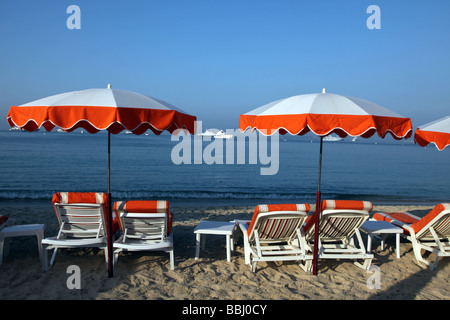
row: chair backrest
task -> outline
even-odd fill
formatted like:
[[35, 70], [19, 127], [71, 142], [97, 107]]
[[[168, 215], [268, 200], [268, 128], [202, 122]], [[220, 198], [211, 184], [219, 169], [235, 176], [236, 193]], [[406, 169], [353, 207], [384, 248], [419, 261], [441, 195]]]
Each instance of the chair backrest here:
[[105, 217], [107, 205], [107, 196], [105, 193], [83, 192], [61, 192], [55, 193], [52, 200], [57, 218], [60, 225], [60, 230], [58, 234], [58, 238], [62, 236], [66, 237], [81, 238], [98, 238], [106, 235], [105, 221]]
[[253, 241], [255, 236], [256, 231], [258, 234], [259, 242], [277, 242], [288, 241], [297, 236], [297, 231], [303, 224], [307, 217], [307, 214], [310, 208], [308, 204], [272, 204], [268, 205], [258, 205], [255, 210], [247, 232], [249, 241]]
[[[341, 200], [323, 200], [321, 206], [321, 212], [319, 218], [319, 236], [321, 240], [342, 240], [351, 238], [354, 234], [369, 217], [369, 214], [373, 207], [372, 203], [367, 201]], [[315, 219], [313, 215], [308, 221], [304, 228], [305, 236], [309, 239], [313, 239], [315, 231], [314, 225]]]
[[124, 234], [124, 242], [128, 240], [136, 240], [148, 242], [157, 242], [165, 240], [171, 232], [173, 215], [169, 211], [169, 205], [168, 201], [161, 200], [157, 201], [143, 201], [137, 200], [135, 201], [119, 201], [114, 204], [114, 210], [120, 219], [120, 227]]
[[450, 238], [450, 203], [442, 203], [437, 205], [424, 217], [417, 222], [411, 225], [411, 228], [415, 231], [417, 239], [433, 239], [433, 236], [431, 232], [431, 228], [433, 228], [439, 238]]

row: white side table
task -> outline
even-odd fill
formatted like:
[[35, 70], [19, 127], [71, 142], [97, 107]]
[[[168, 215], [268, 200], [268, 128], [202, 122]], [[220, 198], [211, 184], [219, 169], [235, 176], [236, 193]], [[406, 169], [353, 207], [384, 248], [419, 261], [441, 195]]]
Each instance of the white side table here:
[[381, 239], [381, 249], [384, 250], [384, 242], [389, 235], [390, 234], [396, 234], [396, 252], [397, 258], [400, 258], [400, 236], [403, 232], [403, 229], [396, 226], [386, 221], [368, 220], [361, 226], [361, 230], [368, 234], [368, 239], [367, 250], [370, 254], [372, 243], [372, 236], [378, 235]]
[[[226, 239], [227, 261], [231, 263], [231, 250], [234, 250], [234, 246], [232, 236], [235, 229], [236, 223], [228, 222], [206, 221], [201, 221], [194, 230], [194, 232], [196, 235], [196, 253], [195, 257], [196, 261], [199, 258], [201, 237], [203, 235], [225, 235]], [[202, 246], [204, 249], [205, 245], [205, 237], [203, 237]]]
[[3, 250], [5, 239], [10, 237], [27, 236], [37, 236], [38, 248], [40, 260], [43, 266], [43, 272], [47, 271], [47, 256], [42, 247], [41, 241], [44, 237], [44, 232], [45, 224], [30, 224], [28, 225], [15, 225], [8, 227], [3, 228], [0, 232], [0, 264], [2, 263], [3, 251], [5, 251], [5, 255], [8, 255], [9, 251], [9, 244], [6, 240], [5, 250]]

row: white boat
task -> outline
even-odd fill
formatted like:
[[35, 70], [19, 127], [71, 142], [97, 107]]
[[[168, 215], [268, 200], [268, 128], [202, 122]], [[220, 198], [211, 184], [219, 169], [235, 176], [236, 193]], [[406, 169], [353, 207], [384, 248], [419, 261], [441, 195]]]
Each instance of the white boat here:
[[213, 137], [219, 139], [230, 139], [234, 137], [232, 136], [234, 135], [225, 133], [223, 130], [215, 129], [209, 129], [202, 133], [197, 134], [200, 136]]
[[324, 136], [323, 141], [329, 141], [333, 142], [336, 141], [340, 141], [344, 139], [338, 136], [332, 135], [330, 135], [325, 137]]

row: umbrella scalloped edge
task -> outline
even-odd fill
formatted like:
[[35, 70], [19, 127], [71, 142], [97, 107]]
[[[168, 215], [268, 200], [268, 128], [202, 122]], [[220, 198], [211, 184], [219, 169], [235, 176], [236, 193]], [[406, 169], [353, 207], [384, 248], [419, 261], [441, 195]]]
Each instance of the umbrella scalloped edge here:
[[288, 115], [275, 115], [267, 116], [245, 115], [240, 115], [240, 130], [244, 132], [249, 129], [252, 131], [256, 130], [265, 135], [272, 135], [277, 132], [281, 134], [304, 135], [310, 131], [319, 136], [323, 137], [334, 133], [343, 138], [348, 136], [368, 138], [372, 136], [376, 133], [383, 138], [389, 133], [395, 140], [408, 139], [412, 134], [412, 127], [410, 118], [399, 118], [365, 115], [330, 115], [310, 114]]
[[149, 129], [157, 135], [161, 134], [165, 129], [171, 133], [178, 129], [185, 129], [191, 133], [195, 133], [195, 125], [196, 117], [173, 110], [148, 110], [128, 108], [86, 107], [73, 107], [69, 108], [47, 107], [22, 107], [12, 106], [7, 116], [7, 120], [11, 127], [17, 126], [20, 129], [28, 131], [34, 131], [43, 126], [47, 131], [51, 131], [55, 126], [59, 127], [68, 132], [81, 128], [85, 129], [90, 133], [94, 133], [105, 130], [115, 134], [119, 133], [124, 130], [128, 130], [136, 134], [142, 134]]
[[430, 144], [434, 144], [439, 151], [441, 151], [445, 149], [449, 144], [450, 146], [450, 134], [442, 132], [428, 131], [423, 131], [418, 128], [415, 133], [414, 135], [414, 139], [416, 143], [423, 147], [425, 147]]

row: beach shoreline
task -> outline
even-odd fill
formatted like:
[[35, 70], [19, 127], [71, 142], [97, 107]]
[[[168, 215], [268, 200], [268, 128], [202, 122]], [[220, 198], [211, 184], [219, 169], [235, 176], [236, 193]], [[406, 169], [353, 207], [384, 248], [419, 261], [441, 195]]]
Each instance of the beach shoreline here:
[[[225, 300], [255, 301], [260, 300], [444, 300], [450, 299], [449, 259], [441, 258], [437, 271], [431, 271], [418, 265], [414, 257], [411, 244], [403, 239], [401, 243], [401, 258], [397, 259], [395, 253], [395, 237], [389, 237], [385, 251], [380, 249], [379, 241], [375, 241], [373, 247], [374, 259], [371, 265], [378, 266], [381, 276], [381, 289], [370, 289], [367, 282], [372, 273], [357, 267], [349, 261], [319, 261], [317, 277], [306, 273], [294, 262], [274, 263], [259, 263], [256, 273], [252, 273], [249, 266], [244, 264], [242, 241], [238, 242], [230, 263], [226, 261], [225, 240], [223, 236], [208, 236], [205, 250], [201, 252], [200, 259], [195, 260], [195, 237], [193, 231], [196, 225], [204, 220], [219, 221], [230, 221], [236, 219], [251, 219], [255, 206], [179, 206], [173, 205], [170, 210], [174, 213], [173, 232], [174, 236], [175, 270], [170, 270], [168, 254], [153, 252], [122, 253], [114, 270], [114, 276], [108, 279], [103, 251], [94, 249], [62, 250], [57, 254], [55, 265], [44, 274], [39, 260], [36, 237], [13, 238], [10, 245], [10, 255], [4, 258], [0, 270], [0, 300]], [[0, 215], [9, 215], [14, 224], [24, 224], [45, 223], [45, 236], [55, 236], [58, 229], [57, 221], [51, 204], [36, 204], [31, 202], [0, 207]], [[429, 205], [374, 205], [373, 213], [381, 211], [407, 211], [422, 216], [434, 207]], [[72, 265], [79, 266], [81, 271], [81, 289], [69, 289], [67, 285], [69, 274], [66, 269]], [[367, 236], [363, 234], [363, 239], [367, 242]]]

